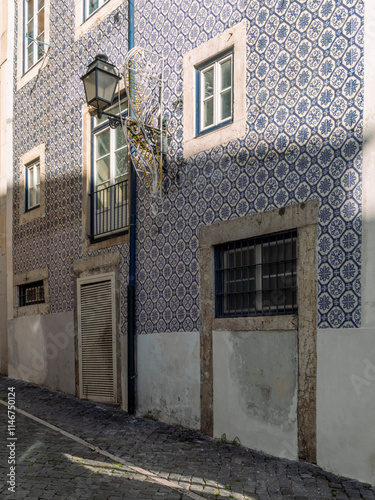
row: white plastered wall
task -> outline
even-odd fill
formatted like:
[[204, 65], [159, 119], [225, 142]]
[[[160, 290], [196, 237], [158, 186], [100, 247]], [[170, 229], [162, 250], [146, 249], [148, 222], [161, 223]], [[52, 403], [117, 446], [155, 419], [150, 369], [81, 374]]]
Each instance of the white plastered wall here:
[[12, 151], [13, 117], [13, 55], [14, 43], [13, 39], [14, 31], [14, 2], [1, 1], [0, 6], [0, 113], [0, 222], [1, 229], [0, 242], [0, 288], [0, 370], [3, 375], [7, 373], [8, 352], [7, 319], [13, 316], [12, 292], [13, 286], [12, 279], [13, 275], [12, 264], [12, 189], [13, 183], [12, 154], [8, 153]]
[[75, 362], [74, 339], [74, 324], [73, 311], [63, 313], [58, 313], [43, 315], [39, 314], [19, 317], [8, 321], [9, 341], [9, 377], [28, 381], [40, 385], [65, 392], [75, 394]]
[[365, 91], [364, 110], [363, 181], [363, 209], [362, 278], [362, 327], [357, 329], [330, 330], [326, 329], [318, 331], [317, 430], [317, 454], [318, 464], [329, 471], [375, 484], [375, 298], [375, 104], [374, 82], [375, 78], [375, 2], [366, 1], [365, 6], [365, 58], [364, 87]]
[[186, 333], [178, 332], [174, 333], [142, 334], [137, 336], [137, 405], [138, 413], [143, 416], [154, 417], [167, 423], [181, 425], [189, 428], [200, 429], [200, 379], [199, 332]]

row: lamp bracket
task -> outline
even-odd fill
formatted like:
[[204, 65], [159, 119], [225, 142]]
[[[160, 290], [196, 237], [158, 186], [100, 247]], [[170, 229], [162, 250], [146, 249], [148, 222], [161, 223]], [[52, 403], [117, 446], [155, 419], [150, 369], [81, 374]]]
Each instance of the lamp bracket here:
[[104, 115], [109, 117], [109, 122], [110, 128], [114, 129], [123, 124], [123, 120], [120, 116], [111, 114], [112, 113], [108, 113], [100, 109], [98, 109], [97, 112], [97, 118], [99, 119]]

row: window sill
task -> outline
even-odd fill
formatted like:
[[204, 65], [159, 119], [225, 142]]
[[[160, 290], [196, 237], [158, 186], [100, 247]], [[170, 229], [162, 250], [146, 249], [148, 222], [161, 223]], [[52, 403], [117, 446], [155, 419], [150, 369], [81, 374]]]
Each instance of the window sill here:
[[83, 4], [83, 0], [78, 0], [75, 5], [75, 18], [76, 22], [75, 29], [75, 41], [79, 40], [83, 36], [92, 28], [99, 24], [101, 22], [113, 11], [123, 3], [123, 0], [110, 0], [105, 4], [98, 8], [98, 9], [82, 22]]
[[212, 330], [236, 331], [280, 331], [297, 330], [297, 315], [283, 315], [281, 316], [266, 316], [248, 317], [226, 318], [217, 318], [213, 319]]

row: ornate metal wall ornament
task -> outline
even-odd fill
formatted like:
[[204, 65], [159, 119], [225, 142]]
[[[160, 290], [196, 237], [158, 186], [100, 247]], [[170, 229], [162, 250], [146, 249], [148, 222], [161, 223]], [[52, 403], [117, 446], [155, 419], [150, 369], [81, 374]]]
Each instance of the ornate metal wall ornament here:
[[162, 186], [163, 123], [162, 106], [163, 80], [163, 58], [152, 52], [136, 46], [126, 55], [123, 74], [125, 85], [125, 89], [131, 112], [131, 116], [126, 118], [123, 125], [124, 133], [127, 140], [129, 149], [135, 170], [148, 191], [151, 198], [151, 208], [154, 215], [163, 211]]

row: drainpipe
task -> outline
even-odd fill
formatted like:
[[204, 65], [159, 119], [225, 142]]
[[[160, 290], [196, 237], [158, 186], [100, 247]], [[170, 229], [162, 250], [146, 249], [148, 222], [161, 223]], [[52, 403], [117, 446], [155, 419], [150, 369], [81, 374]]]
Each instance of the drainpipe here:
[[[128, 296], [128, 412], [131, 416], [135, 413], [136, 403], [136, 365], [135, 308], [135, 253], [136, 219], [136, 174], [132, 161], [130, 167], [130, 237], [129, 260], [129, 273]], [[129, 51], [134, 47], [134, 0], [128, 0], [128, 39]], [[130, 109], [130, 117], [134, 115]]]

